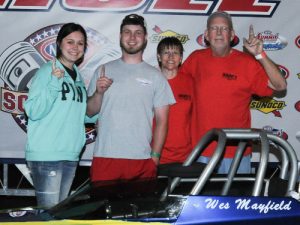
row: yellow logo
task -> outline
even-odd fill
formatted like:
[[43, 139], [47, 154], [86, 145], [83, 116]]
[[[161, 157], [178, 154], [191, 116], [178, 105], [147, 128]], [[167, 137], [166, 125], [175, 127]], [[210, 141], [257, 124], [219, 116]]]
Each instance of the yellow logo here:
[[282, 110], [286, 105], [284, 101], [278, 101], [271, 98], [262, 98], [258, 100], [252, 100], [250, 107], [251, 109], [255, 109], [266, 114], [277, 111], [278, 110]]
[[183, 44], [185, 44], [189, 39], [188, 35], [183, 35], [175, 32], [171, 30], [162, 31], [158, 26], [156, 26], [152, 29], [157, 33], [155, 34], [153, 34], [150, 38], [151, 42], [157, 43], [159, 42], [166, 37], [174, 37], [178, 38], [181, 42]]

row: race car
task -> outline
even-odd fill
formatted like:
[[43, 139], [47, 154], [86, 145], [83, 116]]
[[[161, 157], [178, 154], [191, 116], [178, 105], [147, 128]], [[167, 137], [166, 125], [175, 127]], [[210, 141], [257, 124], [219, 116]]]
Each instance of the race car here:
[[[129, 181], [89, 182], [61, 203], [49, 209], [36, 209], [32, 208], [1, 211], [0, 216], [1, 224], [14, 224], [18, 221], [47, 221], [76, 224], [84, 224], [89, 221], [89, 224], [100, 224], [109, 222], [122, 223], [134, 222], [145, 223], [194, 224], [224, 224], [279, 225], [295, 225], [300, 224], [300, 213], [299, 194], [296, 190], [298, 175], [297, 158], [294, 150], [287, 141], [278, 136], [263, 130], [245, 129], [212, 129], [203, 137], [183, 164], [176, 163], [160, 167], [158, 179], [153, 179]], [[260, 161], [255, 174], [235, 174], [248, 141], [259, 142], [261, 149]], [[237, 152], [228, 174], [224, 175], [215, 174], [215, 170], [228, 140], [238, 140]], [[216, 139], [218, 143], [214, 154], [208, 164], [204, 164], [195, 162], [197, 158], [206, 145]], [[270, 171], [268, 161], [270, 149], [280, 152], [281, 162]]]

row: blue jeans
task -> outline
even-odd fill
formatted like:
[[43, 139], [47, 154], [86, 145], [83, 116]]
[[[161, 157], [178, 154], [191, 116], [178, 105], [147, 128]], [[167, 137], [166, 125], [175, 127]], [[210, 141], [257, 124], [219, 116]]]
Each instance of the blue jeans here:
[[[247, 156], [242, 157], [240, 164], [238, 168], [237, 173], [242, 174], [247, 174], [251, 173], [251, 156], [249, 155]], [[225, 159], [221, 160], [217, 166], [217, 173], [220, 174], [227, 174], [229, 170], [233, 159], [231, 158], [223, 158]], [[200, 156], [197, 161], [198, 162], [206, 163], [207, 164], [211, 158], [209, 157]]]
[[28, 166], [31, 174], [35, 190], [37, 201], [38, 206], [42, 207], [47, 208], [51, 207], [55, 205], [59, 202], [63, 200], [68, 196], [75, 174], [78, 163], [77, 161], [27, 161]]

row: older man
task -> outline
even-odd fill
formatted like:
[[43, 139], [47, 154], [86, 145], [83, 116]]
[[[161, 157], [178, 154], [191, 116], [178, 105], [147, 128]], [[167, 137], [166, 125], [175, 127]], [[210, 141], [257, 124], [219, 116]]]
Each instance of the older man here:
[[[249, 29], [249, 38], [244, 40], [244, 46], [250, 54], [244, 53], [231, 47], [231, 41], [233, 41], [235, 34], [233, 27], [231, 16], [225, 12], [219, 11], [210, 15], [207, 21], [207, 27], [205, 31], [205, 39], [210, 44], [208, 48], [194, 51], [186, 60], [182, 66], [180, 72], [187, 76], [191, 76], [194, 80], [195, 96], [195, 100], [193, 118], [193, 141], [195, 145], [204, 134], [209, 130], [213, 128], [250, 128], [251, 124], [250, 111], [249, 104], [253, 95], [264, 96], [268, 96], [272, 95], [274, 90], [279, 91], [286, 89], [286, 82], [276, 65], [273, 63], [263, 50], [263, 45], [262, 41], [256, 38], [252, 26]], [[229, 146], [226, 149], [223, 161], [220, 164], [218, 173], [227, 173], [235, 153], [236, 146]], [[251, 148], [247, 148], [242, 159], [238, 172], [241, 173], [250, 173], [250, 167]], [[204, 150], [198, 161], [208, 162], [216, 146], [214, 142]]]

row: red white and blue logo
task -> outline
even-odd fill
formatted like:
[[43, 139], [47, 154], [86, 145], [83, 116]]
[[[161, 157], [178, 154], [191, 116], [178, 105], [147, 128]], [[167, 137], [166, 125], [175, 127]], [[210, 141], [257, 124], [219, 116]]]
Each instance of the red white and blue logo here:
[[280, 50], [284, 48], [288, 45], [287, 39], [279, 34], [280, 33], [273, 33], [272, 31], [268, 30], [266, 30], [266, 31], [258, 33], [257, 38], [263, 40], [263, 46], [264, 50], [269, 51]]
[[300, 48], [300, 34], [297, 38], [296, 36], [295, 43], [298, 48]]

